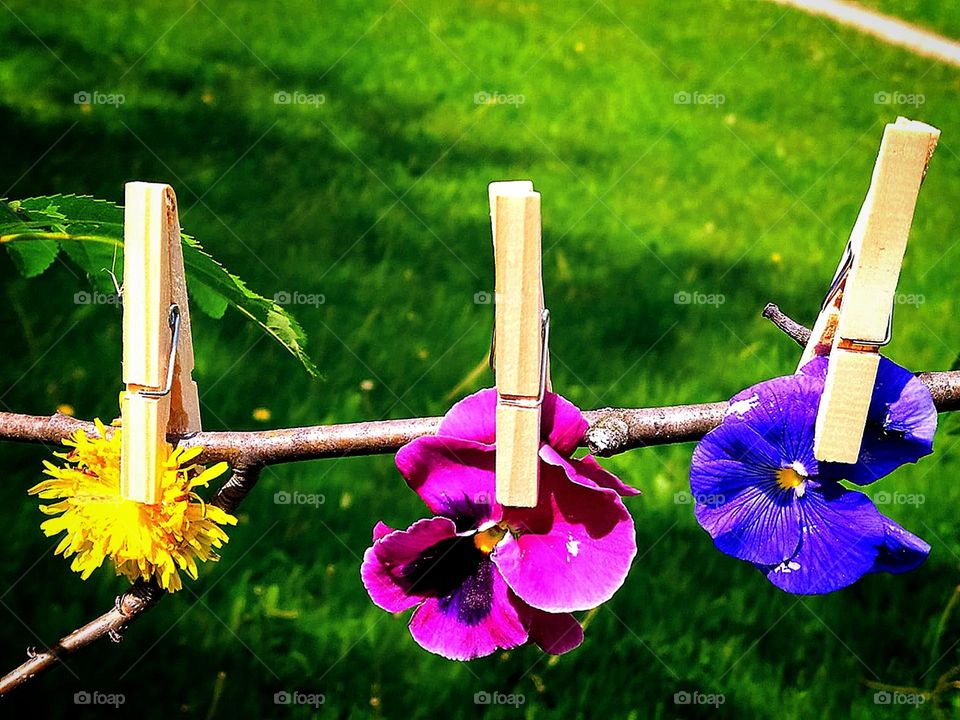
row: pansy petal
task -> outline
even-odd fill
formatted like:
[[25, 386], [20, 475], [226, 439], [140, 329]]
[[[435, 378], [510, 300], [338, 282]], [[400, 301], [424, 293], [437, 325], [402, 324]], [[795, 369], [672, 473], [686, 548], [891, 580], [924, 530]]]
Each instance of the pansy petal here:
[[488, 655], [499, 649], [509, 649], [523, 644], [528, 638], [528, 633], [523, 624], [518, 610], [510, 600], [508, 587], [489, 558], [483, 558], [473, 575], [460, 587], [448, 595], [426, 600], [414, 613], [409, 626], [410, 631], [416, 642], [429, 651], [452, 660], [469, 660]]
[[778, 482], [780, 470], [791, 468], [806, 478], [816, 474], [817, 464], [812, 454], [815, 407], [823, 385], [817, 378], [790, 376], [760, 383], [740, 393], [731, 400], [727, 414], [720, 425], [704, 437], [695, 450], [691, 464], [691, 488], [696, 504], [695, 516], [721, 551], [738, 558], [756, 563], [774, 565], [793, 555], [801, 541], [801, 515], [798, 503], [806, 488], [806, 482], [798, 487], [782, 487]]
[[570, 480], [586, 487], [612, 489], [622, 497], [639, 495], [640, 491], [626, 484], [615, 475], [602, 467], [592, 456], [588, 455], [579, 459], [567, 459], [561, 455], [549, 445], [543, 445], [540, 450], [540, 457], [544, 462], [563, 469]]
[[695, 449], [691, 465], [691, 485], [697, 521], [711, 536], [718, 549], [737, 558], [762, 563], [776, 563], [794, 552], [800, 540], [800, 524], [795, 491], [781, 489], [777, 483], [777, 471], [788, 463], [768, 441], [759, 435], [747, 423], [726, 421], [707, 435]]
[[778, 461], [774, 449], [748, 426], [741, 423], [724, 423], [705, 437], [695, 450], [691, 464], [691, 484], [697, 521], [710, 534], [719, 550], [735, 557], [755, 562], [776, 563], [796, 550], [800, 536], [799, 512], [796, 503], [796, 494], [793, 490], [785, 491], [777, 485], [776, 474], [784, 460]]
[[444, 541], [456, 537], [456, 527], [450, 519], [441, 516], [418, 521], [404, 531], [394, 531], [380, 537], [365, 552], [361, 570], [362, 581], [374, 604], [390, 612], [400, 612], [419, 604], [430, 589], [417, 587], [407, 576], [407, 568], [431, 548]]
[[[881, 358], [859, 457], [856, 464], [824, 463], [820, 464], [820, 474], [824, 477], [847, 480], [862, 485], [871, 483], [887, 475], [903, 464], [916, 461], [932, 452], [933, 440], [937, 425], [937, 413], [929, 389], [910, 371], [885, 358]], [[801, 373], [825, 379], [829, 359], [819, 356], [801, 368]]]
[[761, 486], [751, 486], [728, 501], [723, 497], [696, 496], [695, 516], [698, 522], [713, 538], [715, 546], [721, 551], [736, 558], [756, 563], [773, 564], [794, 554], [800, 541], [801, 531], [801, 515], [798, 498], [795, 491], [778, 489], [775, 480]]
[[848, 490], [832, 481], [822, 484], [808, 483], [809, 488], [801, 500], [803, 529], [800, 546], [795, 554], [779, 563], [760, 568], [774, 585], [788, 592], [796, 594], [821, 594], [835, 591], [851, 584], [871, 570], [886, 535], [882, 517], [868, 497], [861, 492]]
[[823, 380], [813, 376], [791, 375], [765, 381], [740, 392], [731, 399], [725, 418], [726, 425], [738, 419], [747, 424], [777, 450], [790, 463], [799, 461], [810, 475], [818, 474], [817, 463], [813, 455], [813, 436], [818, 403], [823, 389]]
[[495, 421], [497, 398], [496, 388], [487, 388], [479, 391], [462, 399], [452, 406], [441, 420], [437, 433], [439, 435], [471, 440], [492, 445], [495, 441]]
[[695, 448], [691, 462], [690, 487], [695, 498], [708, 497], [728, 501], [758, 484], [767, 484], [775, 480], [776, 472], [781, 468], [789, 465], [792, 461], [746, 423], [724, 420], [718, 427], [708, 433]]
[[521, 615], [529, 633], [529, 639], [534, 642], [544, 651], [553, 655], [560, 655], [576, 648], [582, 643], [584, 635], [582, 627], [571, 613], [548, 613], [530, 606], [514, 596], [514, 601], [520, 605]]
[[[447, 413], [441, 421], [437, 434], [491, 444], [495, 443], [497, 392], [493, 387], [476, 392], [456, 403]], [[571, 455], [578, 446], [589, 425], [577, 407], [561, 396], [553, 393], [545, 393], [541, 409], [541, 432], [543, 440], [565, 456]]]
[[919, 567], [926, 559], [930, 550], [930, 545], [886, 516], [881, 516], [885, 531], [885, 538], [873, 567], [870, 572], [903, 573]]
[[546, 393], [541, 408], [541, 431], [545, 442], [561, 454], [569, 457], [577, 448], [589, 426], [578, 407], [560, 395], [553, 393]]
[[499, 520], [501, 509], [495, 501], [495, 455], [492, 447], [475, 441], [443, 436], [425, 436], [412, 441], [399, 450], [395, 459], [398, 468], [410, 486], [434, 513], [453, 519], [462, 532], [489, 520]]
[[870, 410], [870, 416], [882, 422], [886, 430], [895, 430], [901, 432], [908, 438], [918, 442], [932, 443], [937, 427], [937, 414], [929, 388], [910, 371], [885, 358], [881, 358], [873, 400]]
[[373, 530], [373, 541], [377, 541], [386, 535], [396, 531], [381, 521], [378, 521]]
[[538, 503], [536, 508], [504, 508], [504, 521], [520, 534], [508, 534], [493, 551], [492, 558], [517, 596], [532, 606], [550, 612], [566, 612], [590, 609], [609, 599], [623, 583], [636, 553], [636, 541], [633, 521], [619, 497], [612, 490], [592, 489], [569, 481], [561, 469], [542, 464]]

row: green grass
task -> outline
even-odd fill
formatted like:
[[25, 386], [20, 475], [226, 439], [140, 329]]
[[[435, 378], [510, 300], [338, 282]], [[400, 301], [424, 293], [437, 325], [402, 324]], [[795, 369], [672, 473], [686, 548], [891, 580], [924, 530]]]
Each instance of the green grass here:
[[[548, 3], [336, 2], [146, 2], [54, 10], [19, 0], [0, 10], [0, 122], [4, 131], [3, 183], [11, 197], [73, 191], [119, 200], [127, 179], [169, 180], [178, 190], [183, 226], [259, 292], [323, 293], [325, 304], [295, 308], [326, 381], [312, 381], [291, 358], [233, 313], [217, 324], [195, 313], [193, 333], [206, 428], [253, 428], [443, 413], [456, 387], [466, 393], [492, 380], [468, 380], [488, 351], [493, 309], [472, 299], [494, 282], [485, 184], [494, 179], [533, 178], [543, 198], [546, 297], [552, 313], [553, 385], [583, 407], [659, 405], [722, 399], [762, 379], [793, 371], [799, 350], [758, 316], [772, 300], [803, 322], [811, 322], [866, 191], [883, 125], [903, 113], [940, 126], [944, 135], [922, 192], [900, 288], [925, 302], [898, 305], [891, 357], [916, 369], [947, 369], [960, 348], [955, 315], [960, 142], [957, 71], [769, 3], [672, 0]], [[220, 564], [130, 628], [122, 645], [98, 645], [13, 697], [11, 716], [75, 717], [74, 691], [124, 692], [126, 712], [148, 717], [307, 717], [272, 704], [280, 688], [324, 693], [326, 714], [341, 717], [474, 717], [479, 690], [525, 694], [523, 708], [493, 708], [491, 717], [853, 717], [927, 717], [932, 708], [877, 707], [865, 680], [924, 685], [959, 661], [960, 626], [949, 624], [938, 652], [933, 647], [938, 617], [958, 581], [956, 421], [942, 416], [937, 455], [899, 472], [877, 488], [923, 494], [924, 505], [891, 507], [888, 512], [934, 545], [929, 562], [907, 577], [873, 576], [836, 595], [798, 600], [778, 592], [748, 566], [718, 553], [675, 494], [686, 487], [691, 444], [638, 451], [605, 463], [645, 493], [628, 504], [636, 517], [640, 558], [620, 594], [592, 618], [583, 648], [554, 662], [529, 648], [461, 666], [432, 656], [411, 642], [404, 622], [371, 606], [357, 572], [375, 521], [404, 526], [425, 512], [386, 457], [317, 462], [269, 470], [245, 506]], [[116, 308], [74, 305], [84, 280], [59, 263], [39, 279], [23, 281], [2, 258], [0, 401], [4, 409], [45, 414], [68, 402], [80, 417], [113, 417], [120, 384], [120, 315]], [[4, 446], [5, 480], [0, 488], [9, 540], [2, 562], [3, 667], [21, 663], [26, 646], [49, 642], [109, 606], [125, 585], [105, 571], [83, 584], [51, 550], [28, 488], [38, 477], [44, 449]], [[720, 710], [676, 706], [673, 693], [692, 690], [726, 695]], [[274, 505], [274, 492], [294, 489], [326, 496], [319, 508]], [[123, 106], [77, 107], [72, 96], [80, 90], [125, 94]], [[876, 92], [923, 93], [921, 108], [874, 104]], [[324, 94], [321, 107], [274, 104], [277, 91]], [[720, 306], [675, 304], [682, 291], [724, 295]], [[523, 95], [522, 105], [476, 105], [477, 92]], [[674, 103], [682, 92], [724, 95], [722, 106]], [[252, 419], [258, 407], [270, 408], [269, 423]]]

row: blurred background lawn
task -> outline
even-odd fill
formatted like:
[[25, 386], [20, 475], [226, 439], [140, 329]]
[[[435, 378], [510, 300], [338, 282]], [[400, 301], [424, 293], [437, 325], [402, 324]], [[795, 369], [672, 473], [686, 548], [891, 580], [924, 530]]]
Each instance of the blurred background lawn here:
[[[947, 369], [960, 351], [956, 314], [960, 177], [960, 72], [824, 21], [766, 2], [580, 0], [562, 3], [408, 0], [311, 2], [158, 1], [60, 4], [5, 0], [0, 9], [0, 115], [3, 187], [8, 198], [72, 191], [120, 201], [125, 180], [169, 181], [178, 190], [183, 227], [260, 292], [323, 295], [324, 304], [291, 307], [311, 337], [309, 351], [327, 377], [315, 382], [283, 351], [234, 312], [218, 323], [195, 312], [193, 332], [206, 429], [271, 427], [443, 413], [455, 398], [493, 382], [484, 365], [493, 319], [492, 306], [474, 301], [494, 283], [485, 185], [495, 179], [532, 178], [543, 195], [545, 292], [551, 310], [554, 387], [583, 407], [659, 405], [722, 399], [755, 382], [794, 370], [799, 349], [758, 316], [768, 300], [810, 324], [866, 191], [883, 125], [902, 114], [936, 124], [944, 134], [923, 189], [903, 274], [891, 357], [915, 369]], [[411, 641], [403, 619], [373, 608], [358, 578], [359, 561], [377, 519], [403, 527], [425, 513], [386, 457], [317, 462], [270, 469], [246, 504], [221, 562], [131, 627], [122, 645], [100, 644], [4, 701], [4, 716], [82, 717], [75, 691], [123, 692], [127, 702], [117, 716], [216, 718], [307, 717], [309, 710], [274, 706], [277, 690], [324, 693], [323, 714], [336, 717], [592, 717], [922, 717], [933, 709], [878, 706], [865, 680], [927, 687], [960, 660], [960, 622], [948, 622], [938, 643], [938, 620], [958, 581], [956, 420], [942, 416], [937, 455], [886, 479], [871, 490], [919, 494], [924, 503], [881, 508], [934, 546], [928, 563], [905, 577], [874, 576], [830, 597], [794, 598], [777, 591], [752, 569], [715, 551], [683, 501], [692, 444], [639, 451], [604, 462], [646, 493], [632, 502], [640, 550], [633, 572], [614, 600], [591, 616], [584, 646], [556, 661], [528, 648], [464, 665], [431, 656]], [[79, 417], [114, 417], [120, 386], [120, 312], [115, 306], [76, 305], [72, 297], [89, 286], [74, 268], [57, 263], [39, 279], [24, 281], [2, 256], [0, 403], [3, 409], [44, 415], [67, 403]], [[126, 584], [105, 571], [82, 583], [40, 534], [37, 502], [24, 493], [40, 476], [42, 448], [5, 445], [2, 497], [7, 541], [0, 563], [4, 669], [108, 607]], [[960, 33], [960, 12], [949, 4], [874, 0], [871, 4], [943, 31]], [[482, 691], [524, 694], [523, 707], [477, 707], [473, 695]], [[720, 709], [675, 705], [675, 692], [723, 693]], [[320, 507], [274, 504], [275, 492], [323, 493]], [[121, 106], [74, 104], [80, 91], [123, 94]], [[277, 104], [277, 92], [323, 95], [323, 104]], [[723, 304], [683, 304], [681, 293], [723, 296]], [[923, 96], [919, 107], [895, 103], [908, 95]]]

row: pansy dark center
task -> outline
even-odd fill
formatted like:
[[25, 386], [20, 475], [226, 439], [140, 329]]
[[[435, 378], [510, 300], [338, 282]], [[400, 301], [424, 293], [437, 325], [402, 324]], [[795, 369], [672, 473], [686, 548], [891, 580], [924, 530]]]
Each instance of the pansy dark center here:
[[473, 536], [474, 545], [484, 554], [489, 555], [507, 533], [507, 528], [503, 524], [499, 523], [478, 532]]
[[778, 484], [781, 489], [788, 490], [794, 490], [798, 496], [803, 496], [805, 490], [805, 486], [808, 476], [804, 467], [800, 462], [793, 462], [790, 466], [779, 469], [776, 475]]
[[[465, 625], [476, 625], [488, 617], [493, 606], [494, 588], [494, 566], [488, 552], [481, 549], [475, 535], [468, 536], [460, 535], [442, 540], [421, 552], [417, 557], [399, 569], [398, 581], [405, 591], [438, 598], [438, 607], [446, 615]], [[496, 531], [495, 526], [480, 532], [493, 536]]]

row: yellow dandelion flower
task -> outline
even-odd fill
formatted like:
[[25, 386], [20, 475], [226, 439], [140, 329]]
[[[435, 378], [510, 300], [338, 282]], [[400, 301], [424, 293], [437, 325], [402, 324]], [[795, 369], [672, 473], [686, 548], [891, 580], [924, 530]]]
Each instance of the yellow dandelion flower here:
[[54, 454], [63, 460], [62, 467], [44, 460], [46, 479], [30, 489], [29, 493], [54, 502], [40, 505], [40, 511], [51, 517], [40, 525], [48, 538], [65, 532], [55, 551], [72, 560], [71, 569], [86, 579], [109, 557], [118, 575], [123, 574], [132, 582], [138, 578], [153, 579], [165, 590], [173, 592], [182, 588], [181, 571], [196, 580], [199, 562], [219, 560], [216, 550], [229, 540], [222, 525], [236, 525], [237, 519], [216, 506], [206, 505], [193, 489], [206, 485], [226, 470], [228, 464], [221, 462], [207, 469], [193, 462], [203, 448], [170, 448], [161, 481], [161, 502], [147, 506], [120, 496], [121, 432], [116, 432], [107, 440], [104, 424], [96, 420], [97, 437], [89, 437], [81, 430], [63, 441], [68, 451]]

